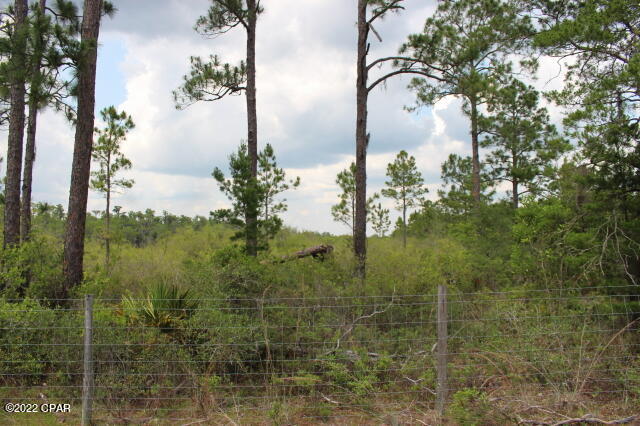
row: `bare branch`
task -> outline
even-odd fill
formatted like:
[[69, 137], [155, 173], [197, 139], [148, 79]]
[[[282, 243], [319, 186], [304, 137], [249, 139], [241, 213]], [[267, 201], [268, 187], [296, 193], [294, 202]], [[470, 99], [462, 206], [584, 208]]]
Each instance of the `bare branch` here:
[[[351, 333], [357, 324], [359, 322], [363, 320], [371, 318], [375, 316], [386, 312], [394, 303], [394, 296], [392, 296], [391, 300], [387, 306], [383, 309], [379, 310], [374, 310], [372, 313], [360, 316], [354, 320], [343, 334], [337, 340], [335, 348], [324, 354], [327, 355], [333, 353], [339, 349], [341, 342], [345, 337]], [[395, 289], [394, 294], [395, 296]]]
[[379, 41], [380, 42], [382, 42], [383, 41], [380, 35], [377, 31], [373, 26], [372, 24], [369, 24], [369, 27], [373, 33]]
[[640, 416], [635, 415], [625, 418], [617, 420], [608, 421], [599, 419], [594, 417], [590, 414], [586, 414], [585, 416], [578, 418], [571, 418], [558, 422], [549, 422], [534, 420], [519, 420], [519, 424], [526, 424], [544, 426], [556, 426], [578, 424], [597, 424], [610, 425], [627, 424], [631, 423], [636, 420]]
[[396, 75], [405, 74], [415, 74], [434, 79], [441, 82], [445, 82], [445, 80], [440, 77], [427, 72], [427, 71], [415, 69], [408, 69], [404, 68], [406, 69], [402, 69], [395, 71], [391, 72], [381, 77], [372, 83], [367, 89], [368, 93], [372, 90], [379, 84], [385, 81], [389, 78]]

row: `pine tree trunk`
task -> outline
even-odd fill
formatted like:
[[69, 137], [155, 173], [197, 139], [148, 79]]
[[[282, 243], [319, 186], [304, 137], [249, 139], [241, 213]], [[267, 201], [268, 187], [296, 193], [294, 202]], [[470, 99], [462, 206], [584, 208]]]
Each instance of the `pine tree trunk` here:
[[110, 241], [111, 237], [110, 230], [110, 196], [111, 190], [109, 186], [106, 197], [106, 209], [105, 213], [106, 223], [105, 248], [106, 252], [105, 263], [106, 270], [109, 271], [110, 261]]
[[65, 279], [65, 284], [61, 297], [66, 298], [71, 288], [81, 283], [83, 276], [83, 262], [86, 212], [90, 174], [90, 168], [94, 126], [95, 90], [97, 50], [102, 4], [102, 0], [85, 0], [81, 39], [87, 46], [79, 65], [78, 74], [77, 122], [75, 136], [68, 210], [65, 238], [63, 268]]
[[[37, 39], [38, 45], [34, 47], [34, 53], [30, 92], [30, 96], [28, 110], [29, 110], [27, 130], [27, 137], [25, 151], [22, 190], [21, 213], [21, 237], [22, 241], [28, 241], [31, 233], [31, 203], [33, 170], [36, 154], [36, 138], [38, 107], [41, 93], [40, 78], [42, 55], [42, 38]], [[46, 0], [40, 0], [39, 5], [40, 12], [44, 13], [46, 6]]]
[[31, 200], [32, 188], [33, 168], [35, 160], [35, 143], [38, 111], [37, 100], [30, 99], [28, 108], [29, 112], [27, 128], [27, 135], [25, 151], [22, 191], [20, 227], [21, 241], [28, 241], [30, 237], [31, 227]]
[[106, 223], [105, 246], [105, 268], [107, 272], [109, 271], [110, 259], [110, 208], [111, 186], [111, 152], [109, 151], [107, 152], [106, 183], [107, 188], [106, 197], [106, 204], [105, 215]]
[[358, 0], [358, 17], [357, 26], [358, 30], [356, 98], [357, 109], [356, 116], [356, 171], [355, 175], [356, 191], [356, 201], [354, 235], [354, 252], [357, 263], [357, 275], [361, 278], [365, 278], [366, 256], [366, 167], [367, 145], [367, 103], [368, 99], [367, 80], [368, 74], [366, 61], [367, 51], [368, 25], [366, 21], [367, 0]]
[[[256, 25], [257, 19], [256, 0], [247, 0], [248, 15], [247, 20], [247, 48], [246, 52], [247, 58], [247, 84], [246, 93], [248, 128], [248, 153], [250, 161], [251, 173], [254, 180], [253, 185], [257, 185], [257, 160], [258, 154], [257, 143], [257, 119], [256, 96], [256, 74], [255, 59]], [[257, 225], [258, 208], [257, 197], [249, 197], [250, 201], [247, 206], [245, 221], [247, 229], [246, 236], [246, 241], [247, 253], [252, 256], [257, 256], [257, 236], [258, 232]]]
[[512, 176], [512, 192], [513, 190], [512, 199], [514, 209], [518, 209], [519, 202], [518, 185], [519, 183], [517, 178], [513, 175], [513, 171], [515, 171], [518, 165], [517, 160], [517, 155], [515, 151], [516, 150], [512, 150]]
[[355, 239], [356, 233], [355, 229], [356, 219], [356, 202], [355, 193], [353, 193], [351, 197], [351, 224], [352, 238], [351, 245], [355, 244]]
[[12, 43], [13, 50], [10, 60], [10, 92], [11, 108], [9, 120], [9, 130], [7, 156], [7, 168], [5, 192], [4, 247], [18, 245], [20, 238], [20, 187], [22, 168], [22, 160], [25, 113], [25, 79], [24, 72], [26, 60], [26, 25], [28, 5], [27, 0], [15, 0], [15, 28]]
[[[37, 102], [30, 98], [29, 105], [29, 112], [27, 130], [27, 138], [25, 150], [22, 190], [22, 195], [20, 215], [20, 237], [22, 242], [29, 241], [31, 230], [31, 194], [32, 184], [33, 166], [35, 159], [35, 138], [37, 122]], [[19, 296], [24, 296], [31, 283], [31, 266], [27, 264], [23, 273], [23, 281], [19, 290]]]
[[471, 125], [472, 147], [472, 197], [477, 206], [480, 202], [480, 195], [481, 191], [480, 174], [479, 151], [479, 136], [478, 123], [477, 100], [474, 95], [470, 98], [471, 114]]
[[402, 218], [403, 222], [403, 246], [406, 250], [407, 240], [407, 233], [406, 214], [406, 203], [407, 202], [403, 201], [403, 214]]

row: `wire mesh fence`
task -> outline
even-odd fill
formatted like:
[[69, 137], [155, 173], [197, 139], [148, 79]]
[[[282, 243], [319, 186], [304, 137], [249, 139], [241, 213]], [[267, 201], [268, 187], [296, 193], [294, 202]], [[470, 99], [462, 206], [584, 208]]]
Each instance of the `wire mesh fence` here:
[[[86, 356], [84, 299], [8, 302], [0, 310], [0, 393], [4, 402], [21, 410], [28, 405], [69, 404], [72, 412], [56, 415], [79, 418], [88, 367], [93, 374], [90, 390], [93, 422], [248, 423], [270, 420], [279, 423], [367, 423], [432, 424], [438, 416], [437, 398], [444, 397], [444, 414], [479, 416], [497, 410], [509, 421], [569, 412], [574, 406], [608, 415], [631, 416], [640, 412], [640, 302], [634, 285], [605, 288], [561, 288], [469, 293], [450, 292], [446, 299], [446, 348], [438, 324], [438, 294], [224, 299], [159, 299], [95, 300], [92, 310], [90, 354]], [[438, 359], [444, 354], [447, 375], [438, 377]], [[567, 410], [557, 408], [561, 402]]]

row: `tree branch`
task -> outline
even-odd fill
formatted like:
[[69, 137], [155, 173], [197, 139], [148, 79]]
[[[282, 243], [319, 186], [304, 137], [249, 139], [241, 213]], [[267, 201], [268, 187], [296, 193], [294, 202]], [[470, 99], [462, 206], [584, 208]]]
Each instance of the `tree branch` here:
[[363, 315], [355, 319], [344, 333], [337, 340], [335, 348], [325, 354], [326, 355], [333, 353], [339, 349], [341, 342], [347, 335], [351, 333], [357, 324], [359, 322], [365, 319], [368, 319], [380, 314], [385, 313], [388, 309], [392, 307], [394, 303], [394, 296], [393, 294], [390, 303], [383, 309], [379, 310], [375, 310], [369, 314]]
[[376, 20], [381, 17], [386, 13], [391, 10], [405, 9], [404, 7], [399, 5], [403, 0], [392, 0], [392, 2], [385, 6], [381, 6], [377, 9], [373, 11], [373, 15], [371, 17], [367, 22], [369, 26]]
[[372, 90], [379, 84], [385, 81], [389, 78], [396, 75], [405, 74], [415, 74], [434, 79], [441, 82], [445, 82], [445, 80], [438, 76], [434, 75], [422, 70], [412, 69], [401, 69], [396, 71], [391, 72], [381, 77], [372, 83], [367, 89], [368, 93]]
[[367, 66], [366, 70], [368, 71], [374, 67], [375, 65], [382, 64], [383, 62], [395, 60], [398, 61], [415, 62], [419, 62], [414, 58], [398, 56], [389, 56], [391, 57], [386, 57], [377, 59]]

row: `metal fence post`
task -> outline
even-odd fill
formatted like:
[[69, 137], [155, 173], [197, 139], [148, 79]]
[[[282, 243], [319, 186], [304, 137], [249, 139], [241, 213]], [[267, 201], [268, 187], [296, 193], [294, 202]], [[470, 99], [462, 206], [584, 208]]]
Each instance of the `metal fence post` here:
[[84, 364], [83, 379], [82, 402], [82, 418], [81, 422], [82, 426], [87, 426], [91, 424], [92, 404], [94, 381], [93, 361], [92, 352], [92, 319], [93, 295], [86, 295], [84, 302]]
[[447, 368], [447, 287], [444, 285], [438, 285], [438, 292], [437, 327], [437, 389], [436, 404], [437, 412], [441, 417], [444, 413], [448, 391]]

